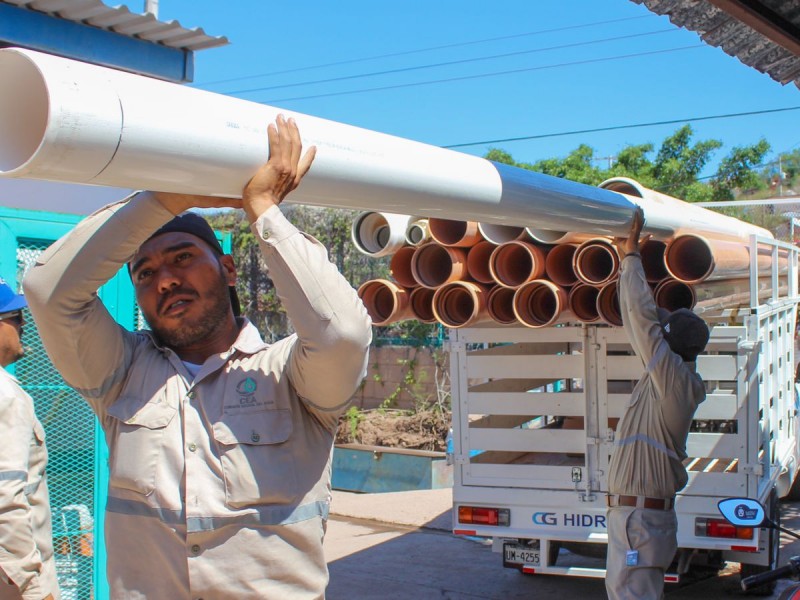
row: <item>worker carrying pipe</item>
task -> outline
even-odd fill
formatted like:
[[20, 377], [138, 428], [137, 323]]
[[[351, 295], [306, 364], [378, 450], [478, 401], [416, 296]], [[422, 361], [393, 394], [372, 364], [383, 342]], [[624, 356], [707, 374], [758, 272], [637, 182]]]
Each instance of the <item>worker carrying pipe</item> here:
[[610, 600], [658, 599], [663, 596], [664, 573], [674, 558], [677, 547], [677, 519], [674, 507], [676, 493], [686, 485], [689, 476], [681, 461], [687, 457], [686, 446], [690, 425], [697, 407], [706, 398], [704, 383], [696, 371], [696, 356], [704, 350], [709, 338], [709, 329], [702, 319], [685, 308], [671, 313], [657, 308], [643, 270], [639, 248], [639, 238], [644, 221], [643, 210], [637, 209], [628, 238], [614, 239], [622, 261], [618, 288], [623, 325], [633, 348], [643, 365], [644, 373], [634, 388], [630, 401], [617, 427], [615, 446], [610, 462], [608, 484], [608, 545], [606, 587]]
[[[301, 138], [295, 123], [280, 116], [268, 127], [269, 159], [252, 177], [238, 200], [169, 193], [144, 193], [97, 211], [46, 251], [24, 281], [27, 298], [49, 356], [66, 381], [86, 399], [103, 426], [109, 450], [109, 485], [105, 524], [108, 578], [111, 598], [324, 598], [328, 573], [321, 543], [329, 510], [332, 444], [338, 420], [365, 374], [372, 323], [356, 293], [329, 260], [324, 247], [288, 222], [278, 207], [310, 168], [315, 149], [301, 154]], [[254, 324], [239, 315], [231, 290], [237, 275], [232, 258], [224, 254], [209, 224], [195, 213], [177, 215], [192, 207], [243, 207], [274, 284], [296, 333], [271, 345], [265, 344]], [[132, 333], [117, 325], [97, 295], [97, 289], [128, 263], [138, 304], [153, 331]]]

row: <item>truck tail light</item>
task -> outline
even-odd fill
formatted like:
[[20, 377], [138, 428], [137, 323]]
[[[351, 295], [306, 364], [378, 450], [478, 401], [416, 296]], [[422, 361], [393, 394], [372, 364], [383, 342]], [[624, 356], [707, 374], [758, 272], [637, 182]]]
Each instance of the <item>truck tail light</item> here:
[[458, 506], [458, 520], [459, 524], [489, 525], [492, 526], [503, 526], [508, 527], [510, 524], [510, 509], [480, 507], [462, 506]]
[[695, 536], [706, 537], [724, 538], [740, 540], [750, 540], [754, 539], [754, 529], [751, 527], [737, 527], [729, 523], [723, 519], [707, 518], [695, 518]]

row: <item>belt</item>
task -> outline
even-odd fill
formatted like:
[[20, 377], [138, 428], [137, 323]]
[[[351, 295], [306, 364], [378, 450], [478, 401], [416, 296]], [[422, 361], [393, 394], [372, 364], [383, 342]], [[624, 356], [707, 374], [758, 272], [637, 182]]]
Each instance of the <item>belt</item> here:
[[607, 506], [612, 507], [623, 506], [630, 507], [663, 510], [672, 510], [674, 507], [674, 497], [668, 498], [654, 498], [642, 496], [616, 495], [610, 493], [607, 497]]

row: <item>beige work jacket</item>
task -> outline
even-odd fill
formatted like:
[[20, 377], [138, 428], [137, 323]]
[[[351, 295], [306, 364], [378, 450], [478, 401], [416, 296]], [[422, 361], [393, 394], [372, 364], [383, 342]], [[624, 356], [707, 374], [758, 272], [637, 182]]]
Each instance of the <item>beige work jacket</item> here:
[[0, 439], [2, 443], [0, 454], [0, 600], [40, 600], [51, 593], [58, 599], [58, 587], [55, 575], [51, 529], [51, 516], [46, 476], [47, 454], [44, 431], [34, 412], [33, 401], [12, 376], [0, 367]]
[[696, 371], [696, 364], [686, 362], [670, 349], [663, 335], [651, 289], [647, 283], [639, 255], [629, 255], [622, 261], [618, 291], [624, 327], [635, 353], [642, 361], [644, 372], [633, 391], [628, 405], [617, 427], [615, 445], [611, 458], [608, 483], [609, 493], [664, 498], [672, 497], [687, 484], [687, 472], [682, 462], [686, 457], [686, 444], [690, 426], [697, 407], [705, 398], [705, 386]]
[[158, 345], [148, 332], [130, 333], [117, 325], [94, 292], [115, 273], [150, 235], [173, 216], [147, 193], [97, 211], [45, 252], [25, 280], [26, 296], [50, 357], [67, 382], [85, 397], [102, 423], [109, 449], [109, 495], [106, 513], [106, 542], [109, 582], [112, 598], [228, 600], [322, 598], [329, 577], [321, 545], [329, 508], [332, 443], [337, 420], [365, 374], [371, 331], [370, 319], [356, 293], [327, 258], [326, 248], [291, 225], [276, 206], [265, 212], [253, 227], [274, 284], [297, 333], [271, 345], [264, 343], [254, 325], [243, 319], [240, 335], [229, 351], [210, 357], [193, 380], [174, 351]]

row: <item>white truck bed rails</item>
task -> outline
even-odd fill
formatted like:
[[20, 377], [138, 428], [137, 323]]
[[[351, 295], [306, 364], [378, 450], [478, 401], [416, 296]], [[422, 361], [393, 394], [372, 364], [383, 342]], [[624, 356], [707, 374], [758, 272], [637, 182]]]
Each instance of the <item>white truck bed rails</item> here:
[[[640, 359], [633, 354], [623, 329], [599, 325], [566, 325], [541, 329], [510, 327], [479, 327], [450, 331], [454, 468], [454, 532], [494, 538], [496, 552], [517, 542], [534, 552], [516, 566], [528, 572], [604, 577], [604, 567], [557, 566], [557, 542], [603, 544], [607, 541], [605, 520], [608, 464], [614, 441], [614, 428], [643, 369]], [[698, 370], [707, 386], [707, 399], [698, 409], [687, 444], [689, 481], [676, 500], [679, 548], [722, 552], [723, 558], [753, 564], [767, 564], [767, 534], [757, 531], [749, 541], [709, 536], [708, 519], [720, 520], [716, 502], [723, 497], [746, 496], [766, 502], [777, 484], [780, 496], [788, 492], [798, 463], [797, 410], [794, 382], [794, 338], [797, 297], [779, 298], [741, 315], [722, 314], [713, 324], [709, 346], [698, 359]]]

